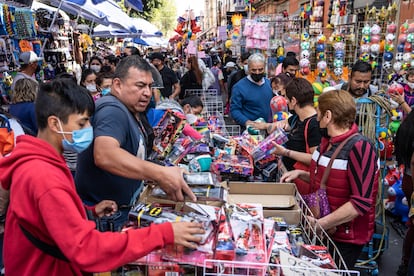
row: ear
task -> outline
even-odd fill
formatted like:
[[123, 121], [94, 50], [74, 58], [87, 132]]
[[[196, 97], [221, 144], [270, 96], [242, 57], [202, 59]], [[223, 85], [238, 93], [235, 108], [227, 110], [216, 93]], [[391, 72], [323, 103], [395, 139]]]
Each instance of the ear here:
[[53, 115], [49, 116], [47, 120], [48, 126], [49, 129], [55, 132], [62, 131], [62, 130], [60, 126], [58, 117], [57, 117]]
[[185, 112], [186, 114], [189, 113], [190, 109], [191, 108], [189, 104], [185, 104], [183, 107], [184, 114]]
[[326, 111], [324, 116], [330, 121], [332, 120], [332, 114], [331, 110], [328, 110]]
[[122, 83], [121, 79], [117, 78], [114, 78], [112, 83], [111, 92], [112, 94], [112, 91], [116, 91], [118, 94], [118, 91], [121, 91], [121, 87]]

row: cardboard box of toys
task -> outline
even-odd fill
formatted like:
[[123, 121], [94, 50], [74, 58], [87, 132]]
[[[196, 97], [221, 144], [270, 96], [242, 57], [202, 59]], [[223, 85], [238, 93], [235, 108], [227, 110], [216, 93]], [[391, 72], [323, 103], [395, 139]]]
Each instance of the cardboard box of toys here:
[[299, 224], [301, 217], [301, 213], [302, 211], [295, 197], [297, 192], [295, 184], [291, 183], [270, 183], [248, 182], [229, 182], [228, 185], [229, 190], [228, 201], [234, 203], [258, 203], [262, 204], [263, 208], [264, 217], [283, 217], [288, 224]]

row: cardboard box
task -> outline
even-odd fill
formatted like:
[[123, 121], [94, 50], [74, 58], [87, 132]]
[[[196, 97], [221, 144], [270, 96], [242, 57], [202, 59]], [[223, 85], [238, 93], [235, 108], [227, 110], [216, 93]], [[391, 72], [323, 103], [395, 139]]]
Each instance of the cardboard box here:
[[250, 182], [228, 182], [229, 191], [228, 200], [231, 203], [259, 203], [263, 205], [264, 217], [273, 217], [271, 216], [283, 217], [288, 224], [299, 224], [301, 217], [302, 211], [295, 197], [297, 192], [295, 184], [291, 183], [272, 183]]

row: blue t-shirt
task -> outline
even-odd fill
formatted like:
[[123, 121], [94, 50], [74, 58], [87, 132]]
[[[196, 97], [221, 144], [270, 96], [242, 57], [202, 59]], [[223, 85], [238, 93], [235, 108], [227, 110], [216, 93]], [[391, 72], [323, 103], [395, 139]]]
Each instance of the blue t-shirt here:
[[254, 83], [246, 77], [235, 84], [232, 90], [230, 109], [231, 115], [236, 122], [242, 126], [245, 126], [246, 121], [249, 120], [253, 121], [259, 118], [262, 118], [268, 122], [271, 122], [271, 115], [270, 102], [273, 96], [272, 88], [268, 79], [265, 79], [264, 84], [260, 85]]
[[21, 103], [11, 104], [9, 108], [9, 113], [13, 116], [19, 120], [19, 121], [25, 128], [30, 130], [32, 135], [36, 135], [38, 131], [35, 112], [35, 107], [33, 102], [19, 102]]
[[[131, 200], [136, 191], [141, 187], [142, 181], [134, 179], [130, 179], [112, 174], [103, 170], [95, 165], [93, 154], [94, 142], [85, 151], [78, 155], [78, 160], [75, 180], [78, 193], [82, 200], [94, 204], [106, 199], [117, 201], [118, 206], [125, 205], [130, 205]], [[112, 137], [117, 140], [122, 148], [138, 158], [145, 159], [145, 141], [143, 133], [138, 122], [134, 117], [116, 97], [111, 95], [100, 98], [96, 103], [96, 111], [91, 122], [94, 129], [94, 138], [101, 136], [107, 136]]]

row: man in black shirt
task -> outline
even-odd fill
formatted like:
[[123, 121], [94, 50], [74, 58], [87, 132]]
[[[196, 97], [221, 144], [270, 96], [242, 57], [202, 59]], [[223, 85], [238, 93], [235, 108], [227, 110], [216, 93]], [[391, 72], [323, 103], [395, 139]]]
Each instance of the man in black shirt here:
[[247, 68], [248, 58], [250, 57], [250, 53], [248, 52], [241, 54], [241, 61], [244, 67], [242, 69], [231, 75], [231, 78], [228, 78], [227, 82], [228, 94], [228, 103], [230, 100], [231, 96], [231, 92], [233, 87], [238, 81], [247, 76], [248, 69]]
[[164, 98], [169, 98], [173, 99], [177, 97], [179, 95], [180, 91], [180, 87], [177, 76], [176, 76], [175, 72], [166, 66], [164, 64], [164, 56], [162, 53], [156, 52], [150, 56], [150, 60], [153, 65], [157, 68], [160, 73], [162, 77], [164, 88], [160, 88], [161, 94]]

